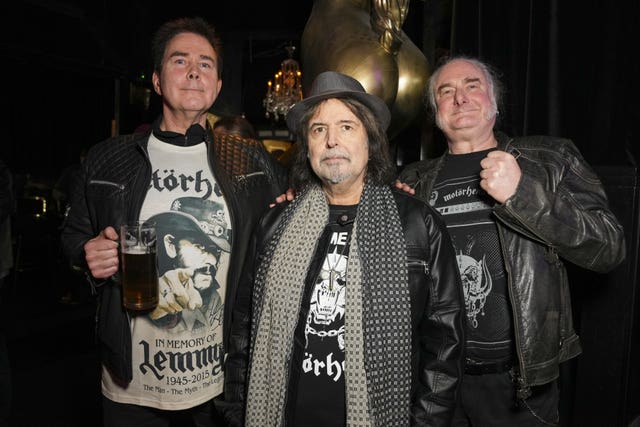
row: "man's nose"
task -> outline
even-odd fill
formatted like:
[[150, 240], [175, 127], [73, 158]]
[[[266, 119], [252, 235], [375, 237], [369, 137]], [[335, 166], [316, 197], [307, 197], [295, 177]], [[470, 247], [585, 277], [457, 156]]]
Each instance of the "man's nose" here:
[[198, 80], [199, 78], [199, 74], [196, 68], [191, 68], [189, 71], [188, 75], [188, 79], [191, 80]]
[[337, 144], [338, 146], [337, 133], [330, 129], [327, 129], [326, 139], [327, 139], [326, 143], [329, 148], [334, 148]]
[[454, 100], [455, 105], [460, 105], [466, 103], [468, 100], [465, 91], [461, 89], [459, 89], [455, 91]]

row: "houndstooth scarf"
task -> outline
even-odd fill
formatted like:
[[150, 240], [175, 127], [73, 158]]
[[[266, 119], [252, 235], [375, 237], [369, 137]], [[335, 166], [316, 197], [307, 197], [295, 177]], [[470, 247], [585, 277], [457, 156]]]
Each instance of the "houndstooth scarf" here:
[[[405, 242], [396, 205], [389, 187], [366, 184], [361, 198], [352, 233], [348, 263], [345, 320], [346, 393], [347, 423], [348, 427], [385, 427], [409, 425], [411, 374], [411, 336], [410, 309]], [[257, 271], [253, 298], [252, 349], [246, 415], [246, 426], [279, 426], [283, 424], [294, 332], [298, 319], [305, 279], [319, 239], [328, 221], [329, 208], [320, 186], [312, 186], [300, 194], [283, 213], [283, 219], [266, 249]]]

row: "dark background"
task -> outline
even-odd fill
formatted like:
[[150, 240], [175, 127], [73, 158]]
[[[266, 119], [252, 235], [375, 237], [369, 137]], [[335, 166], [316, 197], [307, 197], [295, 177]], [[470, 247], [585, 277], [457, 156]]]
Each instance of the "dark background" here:
[[[157, 96], [152, 92], [149, 109], [145, 109], [143, 100], [150, 87], [149, 43], [152, 32], [165, 20], [176, 16], [201, 15], [216, 25], [225, 41], [225, 69], [222, 93], [213, 110], [221, 114], [244, 114], [259, 128], [283, 125], [265, 120], [262, 104], [267, 81], [286, 57], [284, 46], [290, 42], [299, 47], [299, 39], [312, 5], [312, 0], [257, 2], [234, 1], [157, 3], [149, 0], [105, 0], [101, 1], [61, 0], [18, 0], [0, 28], [0, 54], [4, 60], [5, 83], [1, 100], [6, 119], [0, 155], [15, 172], [53, 180], [66, 164], [76, 161], [79, 150], [116, 133], [129, 133], [139, 124], [153, 119], [157, 112]], [[598, 164], [630, 165], [638, 155], [636, 124], [640, 121], [638, 74], [640, 70], [636, 37], [640, 19], [640, 2], [532, 0], [528, 1], [494, 1], [412, 0], [404, 30], [423, 51], [432, 65], [445, 53], [476, 54], [502, 71], [506, 89], [506, 104], [501, 113], [503, 128], [513, 135], [540, 134], [561, 135], [573, 139], [588, 160]], [[394, 143], [404, 147], [403, 163], [419, 158], [420, 137], [400, 137]], [[425, 150], [436, 155], [443, 147], [436, 145]], [[414, 128], [428, 122], [418, 116]]]
[[[547, 134], [571, 138], [601, 175], [614, 209], [625, 227], [629, 259], [611, 275], [599, 275], [570, 268], [574, 303], [574, 318], [586, 349], [581, 357], [563, 366], [562, 420], [564, 426], [626, 426], [640, 413], [638, 260], [640, 200], [636, 159], [640, 156], [638, 128], [640, 121], [639, 55], [640, 1], [497, 0], [411, 0], [404, 30], [434, 65], [444, 54], [459, 53], [477, 56], [501, 70], [507, 93], [500, 117], [502, 129], [513, 135]], [[173, 17], [201, 15], [217, 26], [225, 43], [223, 89], [212, 111], [219, 114], [243, 114], [260, 129], [276, 129], [285, 127], [265, 118], [262, 103], [267, 81], [286, 57], [285, 46], [291, 42], [297, 47], [313, 2], [308, 0], [181, 2], [166, 3], [148, 0], [20, 0], [3, 5], [0, 44], [4, 82], [0, 96], [4, 119], [0, 156], [10, 167], [18, 184], [27, 185], [30, 192], [49, 198], [52, 184], [66, 167], [77, 162], [80, 151], [116, 133], [131, 133], [139, 124], [151, 121], [159, 111], [155, 93], [151, 93], [149, 49], [150, 35], [164, 21]], [[92, 337], [92, 300], [76, 309], [57, 305], [61, 292], [78, 279], [63, 268], [57, 246], [58, 217], [27, 221], [23, 229], [39, 227], [33, 264], [11, 276], [4, 287], [2, 321], [11, 331], [8, 340], [14, 375], [15, 425], [97, 425], [99, 418], [99, 386]], [[409, 129], [393, 140], [401, 164], [440, 153], [445, 145], [423, 110]], [[38, 407], [51, 418], [48, 423], [23, 421], [39, 414]], [[35, 295], [39, 304], [24, 313], [22, 306]], [[91, 417], [73, 416], [84, 408]]]

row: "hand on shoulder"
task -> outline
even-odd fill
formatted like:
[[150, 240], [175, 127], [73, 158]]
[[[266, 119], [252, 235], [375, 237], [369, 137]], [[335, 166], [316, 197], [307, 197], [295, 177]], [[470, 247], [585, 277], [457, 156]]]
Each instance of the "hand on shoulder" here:
[[396, 180], [394, 186], [398, 189], [412, 195], [415, 195], [415, 189], [414, 189], [407, 184], [400, 181], [401, 180]]
[[288, 188], [288, 190], [284, 193], [276, 197], [275, 202], [270, 204], [269, 207], [272, 208], [287, 201], [293, 201], [295, 198], [296, 193], [294, 189], [292, 188]]

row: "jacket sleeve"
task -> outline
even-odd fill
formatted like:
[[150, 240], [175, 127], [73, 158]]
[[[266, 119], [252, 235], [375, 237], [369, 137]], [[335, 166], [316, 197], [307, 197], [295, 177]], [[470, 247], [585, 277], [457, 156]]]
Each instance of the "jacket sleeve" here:
[[247, 386], [250, 344], [251, 311], [254, 277], [254, 270], [256, 266], [257, 246], [258, 238], [254, 232], [248, 247], [244, 265], [240, 278], [232, 315], [229, 344], [225, 363], [224, 388], [224, 399], [218, 398], [215, 403], [229, 427], [239, 427], [244, 425], [245, 399]]
[[69, 197], [69, 208], [64, 219], [61, 235], [62, 247], [65, 256], [72, 268], [79, 269], [85, 271], [87, 270], [86, 262], [84, 258], [84, 244], [96, 234], [90, 220], [85, 192], [85, 184], [87, 177], [87, 170], [83, 164], [80, 171], [76, 176], [76, 180], [71, 185], [71, 191]]
[[[119, 164], [121, 157], [130, 157], [130, 151], [119, 150], [114, 154], [109, 151], [110, 147], [121, 148], [129, 136], [124, 136], [117, 140], [108, 140], [93, 147], [89, 151], [82, 165], [71, 186], [69, 201], [69, 207], [62, 226], [61, 238], [62, 250], [71, 268], [83, 272], [94, 287], [104, 284], [104, 280], [99, 282], [89, 273], [85, 258], [84, 243], [98, 235], [100, 231], [109, 226], [116, 227], [125, 221], [127, 204], [125, 200], [127, 190], [122, 178], [121, 170], [139, 170], [139, 163], [134, 164], [138, 169]], [[104, 171], [109, 169], [110, 173], [105, 175]]]
[[[114, 277], [102, 280], [95, 279], [89, 271], [85, 259], [84, 244], [107, 226], [116, 226], [124, 221], [124, 186], [112, 177], [97, 179], [92, 179], [91, 171], [95, 171], [97, 167], [97, 159], [106, 159], [105, 154], [93, 148], [89, 151], [76, 180], [72, 185], [69, 210], [65, 219], [61, 236], [63, 250], [72, 268], [83, 271], [95, 293], [100, 286], [100, 301], [96, 315], [96, 333], [101, 361], [108, 369], [113, 377], [120, 383], [127, 384], [132, 378], [130, 325], [128, 316], [123, 306], [120, 286], [114, 285]], [[98, 149], [108, 145], [99, 144]]]
[[462, 375], [464, 340], [462, 287], [453, 247], [444, 224], [434, 212], [426, 216], [425, 221], [429, 237], [430, 270], [426, 277], [430, 300], [422, 317], [418, 338], [419, 366], [416, 394], [412, 399], [411, 426], [448, 426], [451, 422], [457, 399], [457, 392]]
[[231, 321], [230, 335], [225, 364], [225, 380], [223, 397], [216, 398], [215, 404], [221, 413], [229, 427], [239, 427], [244, 425], [246, 398], [250, 368], [252, 314], [255, 290], [254, 285], [255, 274], [262, 258], [262, 253], [266, 245], [270, 240], [279, 222], [280, 214], [289, 203], [285, 202], [266, 211], [260, 220], [251, 237], [239, 281]]
[[[518, 149], [516, 156], [522, 171], [522, 175], [515, 194], [502, 205], [497, 205], [494, 210], [498, 217], [508, 226], [543, 243], [556, 251], [560, 256], [581, 267], [600, 272], [607, 272], [622, 262], [625, 257], [625, 248], [623, 228], [610, 209], [604, 189], [599, 179], [570, 140], [553, 140], [554, 147]], [[535, 150], [544, 150], [540, 155]]]

